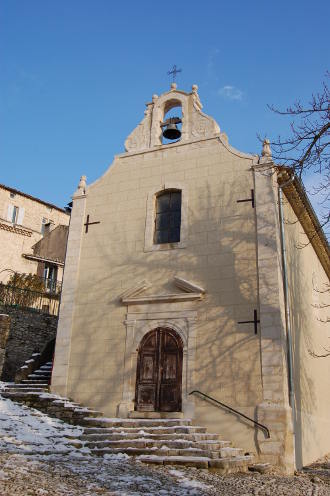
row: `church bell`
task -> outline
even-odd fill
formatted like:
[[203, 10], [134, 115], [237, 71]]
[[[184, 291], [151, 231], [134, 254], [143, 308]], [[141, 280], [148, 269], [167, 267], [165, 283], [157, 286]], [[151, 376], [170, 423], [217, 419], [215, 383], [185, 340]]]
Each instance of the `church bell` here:
[[173, 117], [168, 119], [160, 126], [164, 128], [163, 131], [163, 137], [167, 139], [172, 140], [178, 139], [181, 137], [181, 133], [180, 128], [179, 130], [176, 124], [181, 123], [181, 119], [177, 117]]

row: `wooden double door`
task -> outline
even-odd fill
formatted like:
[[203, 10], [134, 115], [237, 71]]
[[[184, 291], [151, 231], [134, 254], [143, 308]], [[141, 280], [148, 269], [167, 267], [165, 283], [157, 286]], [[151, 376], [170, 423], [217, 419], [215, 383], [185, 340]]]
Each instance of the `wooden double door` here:
[[183, 348], [180, 336], [174, 331], [164, 328], [157, 328], [149, 333], [144, 337], [138, 350], [138, 357], [136, 387], [135, 409], [139, 411], [181, 411], [182, 403], [182, 366]]

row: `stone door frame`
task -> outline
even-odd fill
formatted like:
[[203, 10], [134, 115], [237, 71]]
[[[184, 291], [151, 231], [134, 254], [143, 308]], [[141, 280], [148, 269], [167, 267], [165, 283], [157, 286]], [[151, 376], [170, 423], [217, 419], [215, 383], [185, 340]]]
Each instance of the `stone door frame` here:
[[194, 376], [196, 348], [196, 329], [197, 311], [184, 310], [186, 311], [162, 312], [150, 312], [146, 313], [128, 312], [125, 322], [126, 330], [125, 356], [123, 386], [123, 394], [121, 403], [117, 406], [117, 417], [128, 417], [129, 413], [134, 411], [134, 407], [138, 350], [141, 341], [146, 334], [158, 327], [167, 328], [178, 333], [183, 342], [182, 379], [182, 410], [184, 418], [193, 418], [194, 414], [194, 399], [188, 395], [192, 391], [194, 383]]

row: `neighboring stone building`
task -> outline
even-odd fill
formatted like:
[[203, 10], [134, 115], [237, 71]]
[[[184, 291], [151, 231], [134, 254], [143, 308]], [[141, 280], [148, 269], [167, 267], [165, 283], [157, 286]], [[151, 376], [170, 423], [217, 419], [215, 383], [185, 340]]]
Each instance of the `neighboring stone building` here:
[[[191, 93], [180, 91], [172, 83], [171, 90], [148, 103], [144, 119], [126, 140], [126, 152], [116, 156], [112, 165], [100, 179], [87, 187], [84, 175], [74, 195], [52, 381], [52, 391], [94, 407], [110, 416], [170, 416], [175, 411], [232, 440], [247, 451], [255, 451], [261, 460], [272, 462], [289, 471], [330, 451], [330, 360], [313, 358], [328, 341], [323, 304], [328, 295], [316, 291], [324, 288], [330, 272], [328, 245], [300, 182], [287, 169], [272, 162], [269, 144], [265, 140], [262, 156], [245, 154], [231, 147], [226, 136], [212, 118], [204, 115], [195, 84]], [[165, 114], [174, 108], [182, 109], [181, 139], [170, 144], [162, 140]], [[271, 435], [270, 440], [250, 422], [193, 393], [197, 389], [268, 426]], [[166, 136], [179, 136], [180, 118], [167, 121]], [[280, 209], [278, 199], [283, 195]]]
[[[67, 228], [70, 217], [67, 211], [63, 209], [17, 190], [0, 184], [0, 282], [6, 282], [13, 272], [38, 274], [49, 281], [61, 281], [66, 244]], [[44, 246], [51, 246], [49, 254]], [[46, 242], [47, 237], [51, 237], [51, 242]], [[43, 247], [41, 251], [40, 242]], [[36, 248], [32, 248], [37, 244]]]

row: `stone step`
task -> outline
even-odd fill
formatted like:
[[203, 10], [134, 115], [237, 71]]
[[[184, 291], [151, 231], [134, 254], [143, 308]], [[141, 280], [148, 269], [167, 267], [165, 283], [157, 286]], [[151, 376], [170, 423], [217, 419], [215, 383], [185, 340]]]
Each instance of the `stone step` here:
[[33, 374], [40, 375], [50, 375], [51, 373], [51, 368], [47, 367], [47, 368], [43, 370], [42, 368], [41, 368], [34, 370]]
[[6, 387], [5, 390], [8, 391], [28, 391], [26, 390], [42, 391], [48, 389], [48, 385], [46, 384], [41, 384], [39, 385], [26, 385], [22, 386], [22, 385]]
[[160, 412], [150, 411], [142, 412], [136, 411], [132, 411], [128, 413], [128, 418], [135, 419], [172, 419], [183, 418], [183, 412]]
[[48, 382], [48, 384], [50, 380], [50, 376], [45, 376], [30, 374], [28, 377], [28, 379], [35, 381], [39, 381], [37, 380], [44, 382]]
[[[141, 438], [141, 431], [133, 433], [129, 433], [121, 431], [116, 433], [108, 433], [84, 434], [79, 437], [86, 442], [90, 442], [94, 441], [96, 442], [105, 441], [113, 441], [126, 439], [127, 440]], [[191, 434], [180, 434], [179, 438], [184, 440], [193, 441], [218, 440], [220, 435], [216, 434], [205, 434], [193, 433]], [[178, 433], [162, 433], [152, 434], [144, 432], [143, 438], [147, 439], [156, 440], [178, 440]]]
[[194, 449], [170, 449], [164, 445], [164, 446], [158, 449], [146, 448], [136, 448], [132, 447], [124, 448], [118, 448], [110, 449], [112, 448], [91, 449], [91, 453], [98, 456], [103, 456], [106, 454], [115, 454], [124, 453], [130, 456], [139, 456], [143, 455], [167, 457], [169, 456], [200, 457], [215, 459], [219, 458], [219, 452], [215, 451], [215, 452], [199, 449], [198, 448]]
[[131, 419], [109, 418], [104, 418], [100, 417], [91, 419], [89, 418], [84, 419], [84, 425], [91, 427], [139, 427], [141, 430], [145, 427], [163, 427], [186, 426], [191, 424], [191, 419], [167, 419], [169, 420], [161, 419]]
[[19, 388], [23, 389], [29, 387], [38, 387], [36, 388], [43, 387], [47, 387], [50, 385], [46, 382], [33, 382], [29, 383], [14, 383], [6, 386], [7, 389], [15, 388]]
[[2, 397], [13, 398], [17, 401], [26, 401], [30, 399], [34, 399], [40, 395], [40, 391], [30, 391], [26, 392], [21, 390], [19, 391], [7, 391], [1, 392]]
[[33, 379], [29, 379], [21, 380], [23, 381], [19, 384], [30, 384], [43, 383], [47, 383], [48, 386], [49, 382], [47, 377], [47, 379], [40, 378], [38, 377]]
[[244, 456], [231, 459], [214, 459], [206, 457], [179, 456], [172, 456], [142, 455], [137, 459], [141, 462], [149, 464], [166, 465], [181, 465], [195, 467], [195, 468], [212, 469], [218, 471], [222, 474], [226, 474], [238, 472], [247, 472], [248, 466], [252, 460], [252, 456]]
[[243, 454], [244, 450], [240, 448], [236, 448], [228, 446], [224, 447], [221, 447], [220, 452], [220, 458], [230, 458], [234, 457], [234, 458], [243, 456]]
[[[205, 434], [207, 430], [205, 427], [196, 426], [190, 425], [185, 426], [159, 427], [149, 427], [143, 426], [143, 428], [139, 427], [121, 427], [123, 426], [109, 428], [105, 427], [84, 427], [84, 434], [88, 435], [93, 434], [102, 434], [102, 435], [126, 433], [129, 434], [134, 434], [138, 433], [143, 434], [181, 434]], [[217, 434], [213, 434], [211, 435], [218, 436]]]
[[206, 441], [189, 441], [181, 439], [173, 440], [159, 439], [161, 440], [151, 440], [147, 438], [139, 438], [127, 440], [123, 439], [112, 441], [94, 441], [86, 442], [86, 444], [90, 449], [95, 448], [118, 448], [122, 449], [129, 448], [160, 448], [165, 445], [170, 449], [186, 449], [190, 448], [214, 451], [219, 451], [221, 448], [230, 447], [230, 441], [216, 441], [212, 440]]
[[48, 388], [46, 387], [44, 388], [31, 388], [21, 389], [23, 388], [17, 389], [14, 388], [10, 389], [5, 389], [5, 392], [11, 392], [13, 393], [18, 392], [33, 393], [41, 393], [48, 392]]
[[137, 459], [141, 462], [149, 464], [166, 465], [183, 465], [203, 469], [208, 469], [209, 465], [210, 458], [206, 457], [181, 456], [168, 456], [146, 455], [142, 455]]
[[51, 371], [52, 369], [52, 364], [46, 364], [42, 366], [37, 370], [44, 370]]
[[34, 371], [34, 372], [28, 375], [28, 379], [40, 379], [45, 378], [49, 379], [51, 377], [51, 373], [49, 372], [44, 371], [42, 372]]
[[245, 456], [239, 456], [232, 458], [225, 458], [213, 459], [209, 461], [209, 468], [218, 471], [222, 474], [228, 474], [238, 472], [248, 472], [248, 467], [253, 461], [253, 456], [249, 455]]

